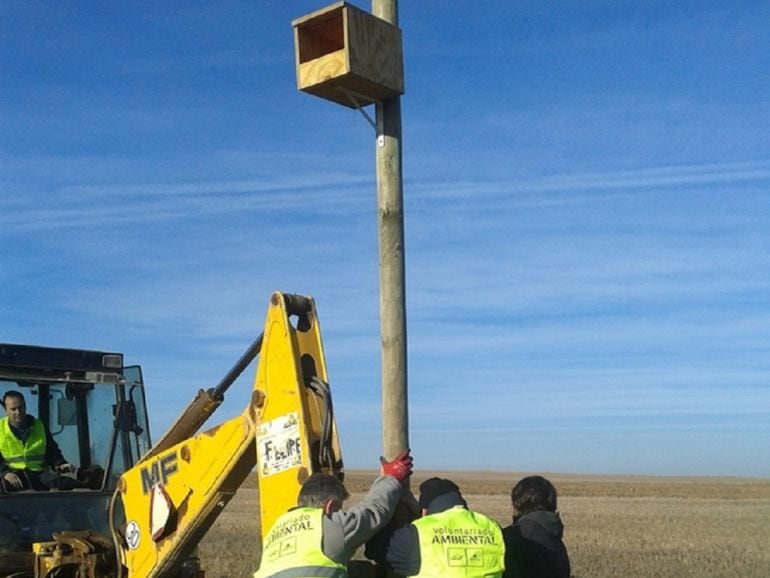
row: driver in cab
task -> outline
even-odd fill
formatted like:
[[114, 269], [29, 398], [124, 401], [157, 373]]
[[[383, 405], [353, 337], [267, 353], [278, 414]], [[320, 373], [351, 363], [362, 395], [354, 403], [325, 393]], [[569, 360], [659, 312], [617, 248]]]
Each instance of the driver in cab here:
[[20, 392], [11, 390], [5, 393], [2, 399], [5, 415], [0, 421], [0, 476], [7, 491], [30, 489], [44, 491], [57, 487], [57, 475], [48, 471], [48, 467], [59, 473], [73, 472], [74, 468], [64, 458], [59, 447], [42, 421], [27, 413], [24, 396]]

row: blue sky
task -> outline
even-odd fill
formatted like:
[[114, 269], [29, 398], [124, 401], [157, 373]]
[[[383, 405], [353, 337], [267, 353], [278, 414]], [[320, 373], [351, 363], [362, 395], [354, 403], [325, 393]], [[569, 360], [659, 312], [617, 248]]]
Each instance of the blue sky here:
[[[407, 91], [402, 101], [409, 363], [410, 435], [417, 468], [468, 468], [556, 472], [770, 476], [770, 41], [767, 35], [770, 7], [767, 2], [400, 2]], [[158, 437], [197, 390], [214, 385], [262, 329], [270, 293], [275, 290], [313, 295], [317, 303], [347, 467], [374, 467], [381, 450], [377, 224], [373, 130], [360, 113], [296, 91], [291, 21], [328, 3], [306, 2], [2, 2], [0, 16], [0, 333], [4, 341], [124, 351], [128, 362], [142, 363], [153, 409], [153, 434]], [[220, 420], [241, 412], [253, 376], [232, 388]]]

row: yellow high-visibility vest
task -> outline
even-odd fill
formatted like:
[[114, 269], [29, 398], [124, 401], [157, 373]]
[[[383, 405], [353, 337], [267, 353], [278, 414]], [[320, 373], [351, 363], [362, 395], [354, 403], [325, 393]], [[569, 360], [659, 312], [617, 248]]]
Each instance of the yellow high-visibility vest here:
[[473, 512], [461, 506], [456, 506], [441, 512], [425, 516], [413, 522], [419, 538], [421, 564], [419, 572], [416, 576], [420, 578], [500, 578], [504, 569], [504, 554], [505, 550], [501, 528], [495, 521], [485, 515]]
[[261, 563], [259, 569], [253, 574], [254, 578], [284, 577], [289, 578], [313, 578], [317, 577], [340, 578], [348, 578], [346, 565], [338, 563], [325, 555], [322, 550], [322, 527], [324, 511], [320, 508], [303, 507], [291, 510], [279, 518], [264, 538]]
[[0, 419], [0, 451], [6, 464], [13, 469], [40, 472], [44, 471], [45, 467], [46, 437], [45, 429], [41, 420], [36, 418], [26, 442], [23, 442], [15, 436], [11, 430], [8, 416]]

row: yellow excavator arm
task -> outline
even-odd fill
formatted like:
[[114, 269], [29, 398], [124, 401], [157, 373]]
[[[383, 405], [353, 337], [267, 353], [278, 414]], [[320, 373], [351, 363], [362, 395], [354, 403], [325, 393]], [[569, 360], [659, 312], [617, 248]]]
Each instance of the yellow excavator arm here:
[[[97, 578], [176, 578], [182, 565], [255, 466], [259, 479], [261, 528], [269, 528], [278, 516], [295, 505], [300, 486], [309, 475], [321, 471], [343, 477], [343, 467], [329, 389], [318, 321], [313, 298], [275, 292], [271, 297], [264, 331], [218, 386], [207, 391], [201, 390], [173, 426], [136, 466], [124, 473], [119, 481], [111, 506], [113, 540], [117, 559], [115, 573], [93, 574]], [[198, 434], [203, 424], [222, 402], [225, 391], [259, 353], [257, 374], [249, 402], [241, 415]], [[37, 547], [39, 576], [46, 576], [55, 563], [42, 544]]]

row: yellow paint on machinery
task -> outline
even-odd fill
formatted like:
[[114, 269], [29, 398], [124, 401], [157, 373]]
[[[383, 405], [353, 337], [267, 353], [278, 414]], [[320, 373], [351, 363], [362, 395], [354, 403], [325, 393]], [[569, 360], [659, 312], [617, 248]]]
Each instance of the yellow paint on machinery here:
[[[257, 435], [258, 472], [260, 496], [270, 497], [260, 500], [262, 530], [269, 530], [278, 517], [296, 504], [297, 495], [301, 485], [310, 474], [320, 471], [342, 475], [341, 453], [335, 423], [331, 418], [331, 439], [324, 440], [324, 420], [334, 417], [328, 413], [332, 401], [324, 402], [322, 398], [308, 389], [303, 374], [314, 374], [324, 382], [328, 382], [318, 320], [313, 303], [299, 323], [300, 331], [291, 326], [281, 314], [282, 307], [275, 302], [282, 297], [274, 293], [265, 328], [265, 337], [254, 389], [264, 394], [265, 402], [261, 412]], [[329, 444], [331, 460], [323, 460], [322, 449]], [[287, 359], [296, 363], [286, 363]]]

